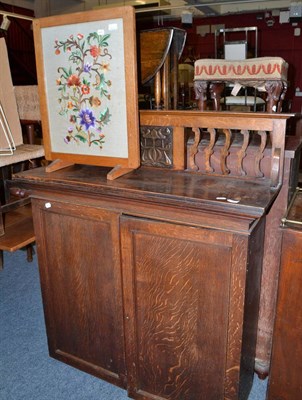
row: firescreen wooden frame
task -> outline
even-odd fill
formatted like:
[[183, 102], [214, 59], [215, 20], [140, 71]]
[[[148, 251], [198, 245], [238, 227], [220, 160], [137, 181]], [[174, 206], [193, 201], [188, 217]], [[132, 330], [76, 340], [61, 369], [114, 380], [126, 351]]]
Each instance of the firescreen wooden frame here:
[[[140, 165], [137, 81], [135, 15], [133, 7], [125, 6], [49, 17], [37, 19], [33, 22], [37, 70], [45, 155], [47, 160], [59, 160], [64, 164], [76, 163], [116, 167], [126, 170], [136, 168]], [[96, 107], [101, 107], [103, 102], [108, 105], [96, 113]], [[109, 127], [106, 136], [102, 133], [106, 123]], [[116, 55], [116, 64], [115, 66], [112, 54]], [[97, 88], [99, 92], [99, 98], [95, 95]], [[115, 97], [109, 93], [114, 90]], [[62, 65], [62, 61], [66, 61], [67, 65]], [[111, 47], [108, 43], [112, 38]]]

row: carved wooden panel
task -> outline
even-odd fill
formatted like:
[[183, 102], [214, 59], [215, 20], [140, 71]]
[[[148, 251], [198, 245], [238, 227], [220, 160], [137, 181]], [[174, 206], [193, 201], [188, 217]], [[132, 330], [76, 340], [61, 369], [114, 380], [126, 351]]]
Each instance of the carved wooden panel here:
[[173, 132], [172, 128], [168, 127], [142, 126], [140, 129], [141, 155], [141, 161], [142, 165], [148, 166], [167, 167], [171, 168], [173, 161]]
[[125, 373], [123, 339], [119, 250], [118, 215], [98, 209], [57, 202], [46, 202], [33, 200], [33, 212], [35, 221], [36, 235], [39, 246], [39, 263], [49, 346], [51, 356], [97, 376], [103, 377], [114, 383], [122, 384]]
[[[265, 176], [269, 179], [271, 156], [271, 145], [269, 132], [263, 131], [252, 131], [245, 129], [240, 130], [228, 129], [223, 130], [212, 128], [206, 129], [192, 128], [193, 136], [188, 145], [188, 169], [205, 173], [212, 173], [218, 175], [233, 175], [245, 177], [261, 178]], [[270, 158], [263, 163], [265, 153]]]
[[[245, 248], [242, 242], [238, 257], [232, 253], [233, 235], [226, 233], [204, 229], [130, 218], [122, 218], [123, 271], [126, 320], [126, 338], [129, 393], [139, 399], [151, 398], [177, 400], [203, 400], [236, 399], [238, 395], [238, 386], [240, 365], [243, 306], [245, 267], [245, 256], [241, 253]], [[236, 263], [232, 274], [232, 262]]]
[[[285, 134], [286, 119], [291, 115], [283, 114], [272, 115], [267, 113], [198, 112], [194, 111], [181, 112], [177, 111], [149, 111], [141, 110], [140, 115], [141, 126], [154, 126], [163, 128], [168, 127], [173, 129], [174, 143], [176, 139], [179, 147], [181, 143], [180, 135], [183, 139], [183, 143], [187, 143], [186, 138], [189, 130], [191, 130], [193, 138], [188, 147], [183, 146], [183, 153], [187, 153], [187, 162], [183, 169], [195, 172], [225, 176], [234, 175], [249, 180], [261, 179], [273, 189], [279, 188], [282, 182], [283, 174]], [[267, 158], [268, 164], [264, 165], [264, 152], [270, 153]], [[179, 169], [181, 162], [176, 166], [172, 164], [172, 169]], [[241, 137], [241, 141], [237, 139]]]

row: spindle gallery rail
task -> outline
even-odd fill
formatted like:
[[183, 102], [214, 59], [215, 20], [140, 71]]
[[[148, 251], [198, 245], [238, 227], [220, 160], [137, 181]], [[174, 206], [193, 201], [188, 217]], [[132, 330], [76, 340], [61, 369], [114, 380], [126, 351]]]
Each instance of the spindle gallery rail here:
[[[145, 110], [140, 112], [141, 156], [142, 164], [148, 166], [164, 167], [176, 170], [186, 170], [206, 174], [214, 174], [226, 176], [234, 175], [244, 179], [267, 179], [269, 184], [273, 188], [278, 188], [282, 182], [286, 124], [286, 120], [293, 115], [289, 114], [213, 112], [187, 111], [159, 111]], [[264, 157], [269, 160], [263, 164]], [[246, 158], [250, 159], [248, 163], [244, 163]], [[191, 140], [187, 139], [191, 133]]]

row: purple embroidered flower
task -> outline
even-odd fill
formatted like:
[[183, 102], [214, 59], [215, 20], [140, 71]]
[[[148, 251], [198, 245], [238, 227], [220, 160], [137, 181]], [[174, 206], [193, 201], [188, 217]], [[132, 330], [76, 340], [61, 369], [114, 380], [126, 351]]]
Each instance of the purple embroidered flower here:
[[91, 69], [92, 65], [90, 63], [86, 63], [84, 66], [83, 70], [85, 71], [83, 72], [89, 73]]
[[79, 116], [81, 119], [80, 123], [84, 125], [85, 125], [85, 129], [87, 130], [92, 126], [94, 126], [95, 122], [96, 119], [91, 110], [87, 109], [82, 109], [79, 115]]

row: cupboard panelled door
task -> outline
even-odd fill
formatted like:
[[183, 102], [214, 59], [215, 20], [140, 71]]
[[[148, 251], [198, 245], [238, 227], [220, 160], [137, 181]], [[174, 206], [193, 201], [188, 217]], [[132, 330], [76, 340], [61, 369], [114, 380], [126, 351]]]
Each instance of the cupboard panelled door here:
[[237, 397], [240, 365], [240, 325], [233, 320], [234, 312], [241, 314], [242, 290], [235, 290], [235, 280], [241, 279], [246, 260], [244, 254], [234, 254], [232, 247], [236, 241], [235, 235], [218, 231], [130, 217], [121, 217], [124, 294], [125, 306], [125, 325], [129, 394], [137, 399], [206, 400], [232, 399]]
[[119, 237], [119, 218], [118, 214], [82, 205], [75, 205], [71, 203], [44, 201], [33, 199], [33, 211], [39, 258], [39, 263], [43, 298], [50, 355], [85, 371], [120, 385], [124, 385], [125, 366], [124, 362], [122, 299], [120, 268]]

